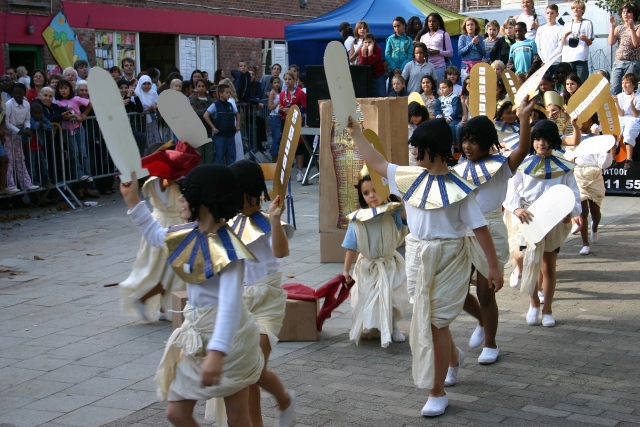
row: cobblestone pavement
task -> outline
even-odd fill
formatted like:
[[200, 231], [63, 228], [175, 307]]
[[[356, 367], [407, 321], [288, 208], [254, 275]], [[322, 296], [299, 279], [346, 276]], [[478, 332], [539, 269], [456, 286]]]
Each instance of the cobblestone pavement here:
[[[527, 326], [523, 318], [529, 301], [507, 285], [497, 296], [501, 314], [498, 341], [501, 351], [499, 362], [490, 366], [477, 365], [478, 350], [467, 350], [467, 340], [476, 323], [464, 313], [451, 325], [455, 339], [467, 355], [456, 386], [449, 389], [450, 405], [444, 416], [429, 420], [421, 417], [419, 412], [427, 397], [426, 391], [414, 388], [411, 377], [411, 356], [408, 342], [383, 349], [375, 341], [365, 341], [358, 347], [349, 342], [350, 308], [346, 302], [326, 325], [319, 342], [311, 343], [279, 343], [269, 364], [297, 394], [298, 426], [442, 426], [477, 425], [558, 426], [587, 425], [628, 426], [640, 424], [640, 364], [639, 264], [640, 230], [637, 220], [640, 204], [639, 198], [606, 197], [603, 207], [604, 216], [600, 241], [588, 257], [577, 255], [582, 242], [574, 236], [563, 245], [558, 264], [558, 288], [554, 305], [557, 327]], [[118, 288], [102, 286], [123, 280], [129, 272], [140, 238], [125, 214], [124, 204], [119, 196], [102, 197], [97, 207], [61, 212], [46, 207], [30, 211], [32, 218], [0, 222], [0, 427], [55, 426], [168, 426], [164, 413], [165, 404], [156, 402], [152, 377], [171, 328], [168, 322], [145, 323], [119, 314]], [[341, 264], [320, 264], [317, 220], [318, 186], [293, 186], [298, 231], [291, 243], [291, 254], [282, 270], [289, 279], [317, 287], [341, 271]], [[274, 425], [273, 399], [264, 395], [265, 426]], [[399, 326], [408, 334], [410, 313]], [[0, 212], [4, 219], [21, 211]], [[202, 419], [203, 404], [197, 405], [197, 412]]]

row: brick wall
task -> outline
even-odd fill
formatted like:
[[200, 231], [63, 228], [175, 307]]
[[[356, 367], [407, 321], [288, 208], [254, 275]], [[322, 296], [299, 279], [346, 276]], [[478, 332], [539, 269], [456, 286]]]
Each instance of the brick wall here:
[[225, 70], [225, 72], [230, 78], [229, 70], [237, 69], [237, 65], [239, 61], [246, 61], [248, 66], [257, 66], [259, 70], [259, 74], [261, 74], [262, 56], [262, 41], [258, 39], [248, 38], [224, 37], [218, 37], [218, 68]]

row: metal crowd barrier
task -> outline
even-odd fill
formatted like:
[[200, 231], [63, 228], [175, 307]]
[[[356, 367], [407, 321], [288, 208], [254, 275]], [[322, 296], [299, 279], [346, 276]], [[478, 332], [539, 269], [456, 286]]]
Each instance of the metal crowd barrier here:
[[[91, 187], [92, 191], [113, 189], [114, 180], [118, 172], [111, 159], [95, 116], [89, 116], [77, 129], [71, 130], [66, 124], [64, 129], [59, 123], [52, 123], [52, 129], [34, 131], [35, 137], [33, 143], [25, 138], [23, 142], [24, 165], [34, 185], [40, 185], [40, 189], [27, 190], [24, 180], [20, 180], [17, 172], [20, 168], [15, 157], [13, 168], [14, 180], [19, 190], [16, 194], [0, 194], [0, 199], [18, 196], [26, 197], [38, 192], [36, 205], [40, 204], [48, 198], [58, 197], [73, 209], [84, 205], [72, 190]], [[259, 162], [271, 162], [269, 148], [271, 143], [268, 128], [268, 111], [267, 100], [262, 100], [262, 106], [243, 104], [239, 105], [241, 121], [241, 132], [246, 155]], [[145, 154], [146, 147], [155, 142], [165, 142], [173, 139], [173, 133], [160, 117], [155, 117], [151, 124], [147, 124], [147, 113], [130, 113], [129, 117], [132, 130], [141, 155]], [[44, 181], [48, 172], [49, 182]]]
[[270, 132], [268, 130], [268, 120], [269, 112], [267, 99], [264, 99], [259, 102], [263, 106], [242, 103], [238, 105], [241, 121], [241, 134], [243, 138], [243, 144], [245, 151], [245, 156], [248, 154], [250, 158], [258, 162], [271, 162], [271, 157], [269, 153], [269, 149], [271, 144]]
[[[111, 159], [95, 116], [89, 116], [76, 130], [67, 125], [63, 126], [54, 122], [50, 130], [41, 129], [33, 132], [34, 139], [22, 137], [23, 160], [13, 155], [13, 177], [19, 191], [13, 194], [0, 194], [0, 199], [18, 196], [28, 196], [38, 192], [37, 205], [54, 195], [74, 209], [83, 205], [73, 190], [91, 189], [91, 191], [101, 190], [101, 192], [113, 190], [114, 179], [118, 172]], [[133, 134], [142, 156], [150, 139], [147, 135], [148, 127], [146, 121], [146, 113], [130, 113], [129, 118]], [[157, 131], [154, 137], [158, 142], [167, 141], [172, 138], [170, 129], [160, 119], [151, 124], [157, 124]], [[41, 187], [31, 190], [27, 188], [28, 181], [18, 172], [23, 170], [19, 161], [24, 161], [24, 166], [33, 184]]]

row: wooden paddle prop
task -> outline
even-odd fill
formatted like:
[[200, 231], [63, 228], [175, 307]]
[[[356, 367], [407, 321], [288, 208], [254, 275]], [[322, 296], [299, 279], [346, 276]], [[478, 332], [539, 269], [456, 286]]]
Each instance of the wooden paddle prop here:
[[157, 103], [160, 112], [163, 118], [180, 141], [187, 143], [192, 147], [196, 148], [205, 144], [211, 141], [208, 132], [201, 120], [191, 106], [187, 98], [180, 92], [173, 90], [165, 90], [159, 95]]
[[575, 203], [575, 196], [572, 190], [568, 186], [561, 184], [550, 187], [547, 191], [526, 209], [533, 217], [530, 223], [520, 223], [519, 228], [528, 244], [533, 247], [543, 239], [547, 234], [550, 231], [572, 211]]
[[487, 116], [492, 119], [496, 112], [496, 99], [497, 75], [490, 65], [485, 63], [478, 63], [472, 67], [470, 75], [469, 107], [471, 116], [474, 117], [482, 115]]
[[332, 41], [327, 46], [324, 56], [324, 61], [325, 72], [332, 102], [333, 111], [336, 119], [335, 128], [336, 133], [341, 132], [348, 125], [349, 117], [357, 118], [356, 113], [356, 99], [350, 72], [348, 59], [343, 44], [337, 41]]
[[423, 106], [425, 106], [425, 104], [422, 98], [418, 92], [413, 92], [409, 94], [408, 101], [409, 105], [412, 102], [417, 102]]
[[[380, 200], [385, 201], [389, 198], [391, 194], [388, 183], [388, 180], [377, 172], [366, 162], [365, 162], [375, 190], [378, 195]], [[387, 160], [388, 160], [383, 146], [377, 134], [372, 130], [366, 129], [362, 132], [365, 137], [378, 152]]]
[[550, 59], [521, 85], [514, 96], [513, 101], [513, 110], [515, 111], [520, 105], [525, 97], [528, 95], [529, 99], [533, 99], [536, 95], [539, 89], [539, 85], [542, 78], [558, 58], [559, 60], [561, 53]]
[[577, 157], [585, 155], [606, 153], [608, 151], [615, 145], [615, 137], [612, 135], [601, 135], [588, 138], [580, 142], [578, 146], [574, 149], [572, 153], [572, 157]]
[[299, 142], [302, 124], [302, 115], [297, 105], [292, 105], [289, 109], [283, 130], [276, 167], [274, 174], [273, 187], [269, 192], [269, 196], [273, 200], [279, 195], [283, 204], [286, 197], [287, 188], [297, 147]]
[[92, 97], [92, 105], [109, 153], [116, 167], [122, 176], [122, 182], [132, 181], [132, 173], [135, 172], [138, 179], [148, 176], [149, 172], [141, 166], [141, 157], [131, 129], [131, 125], [124, 106], [123, 100], [114, 79], [109, 72], [99, 67], [93, 67], [87, 80], [89, 91]]

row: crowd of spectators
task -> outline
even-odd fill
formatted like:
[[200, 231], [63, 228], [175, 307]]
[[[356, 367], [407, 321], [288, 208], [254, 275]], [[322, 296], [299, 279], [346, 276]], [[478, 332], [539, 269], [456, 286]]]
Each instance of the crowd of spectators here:
[[[522, 13], [503, 22], [490, 21], [480, 35], [480, 23], [472, 18], [465, 19], [458, 42], [458, 52], [462, 59], [462, 69], [450, 64], [454, 49], [440, 13], [431, 13], [425, 19], [396, 17], [392, 22], [384, 53], [376, 43], [383, 37], [372, 35], [366, 21], [356, 22], [355, 31], [347, 21], [338, 28], [351, 64], [370, 65], [373, 78], [371, 96], [406, 96], [412, 92], [420, 92], [426, 113], [412, 106], [416, 118], [445, 117], [456, 141], [461, 126], [469, 119], [467, 76], [472, 66], [481, 61], [490, 63], [498, 75], [506, 68], [514, 71], [522, 83], [543, 64], [554, 61], [541, 85], [541, 92], [554, 89], [566, 100], [590, 75], [589, 48], [594, 38], [592, 22], [583, 18], [586, 6], [582, 0], [576, 0], [571, 4], [572, 19], [565, 22], [559, 19], [557, 6], [549, 3], [542, 18], [535, 11], [532, 0], [522, 0]], [[113, 193], [113, 169], [92, 114], [90, 95], [85, 81], [89, 72], [89, 63], [81, 60], [58, 74], [49, 74], [41, 70], [28, 71], [25, 67], [7, 67], [0, 79], [2, 95], [0, 138], [0, 196], [52, 187], [63, 182], [72, 182], [77, 197], [86, 198]], [[222, 69], [216, 70], [211, 81], [206, 70], [194, 70], [190, 76], [182, 76], [177, 68], [171, 68], [164, 80], [157, 69], [151, 68], [136, 75], [135, 60], [127, 58], [109, 70], [119, 89], [141, 156], [151, 144], [176, 136], [166, 131], [157, 107], [157, 96], [166, 89], [182, 92], [214, 140], [199, 148], [204, 163], [229, 163], [245, 157], [246, 151], [252, 148], [263, 151], [262, 141], [272, 140], [267, 156], [276, 161], [285, 114], [293, 104], [306, 109], [306, 76], [293, 64], [285, 74], [280, 64], [272, 64], [270, 73], [259, 78], [258, 69], [241, 60], [228, 77]], [[638, 128], [634, 84], [640, 71], [640, 25], [636, 24], [640, 11], [634, 3], [622, 7], [619, 23], [612, 15], [608, 43], [617, 47], [611, 73], [611, 89], [618, 102], [620, 117], [632, 116], [631, 124], [624, 124], [628, 158], [625, 167], [631, 167]], [[500, 109], [509, 99], [499, 78], [495, 121], [504, 122]], [[302, 152], [298, 152], [297, 179], [302, 180]], [[54, 139], [55, 129], [60, 129], [62, 145], [57, 148]]]

